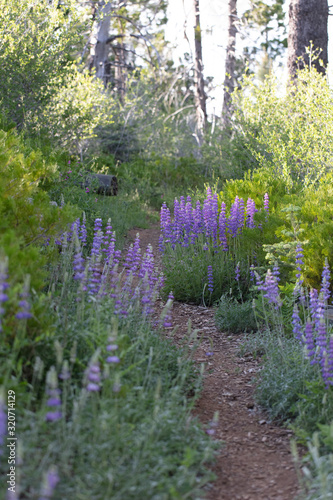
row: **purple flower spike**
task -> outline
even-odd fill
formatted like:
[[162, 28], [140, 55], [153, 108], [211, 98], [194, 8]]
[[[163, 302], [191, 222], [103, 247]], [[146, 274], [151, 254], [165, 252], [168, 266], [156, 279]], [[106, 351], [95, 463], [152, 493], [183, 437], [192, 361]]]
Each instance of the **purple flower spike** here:
[[321, 293], [323, 294], [323, 298], [326, 303], [328, 301], [331, 294], [330, 289], [330, 270], [327, 259], [326, 257], [325, 262], [325, 263], [322, 274], [322, 280]]
[[87, 371], [86, 373], [87, 381], [86, 390], [89, 392], [98, 392], [100, 389], [100, 367], [98, 362], [92, 362], [89, 366]]
[[269, 214], [269, 197], [268, 193], [265, 193], [264, 198], [264, 208], [267, 214], [268, 216]]
[[306, 347], [308, 357], [310, 360], [310, 364], [315, 364], [315, 358], [314, 360], [315, 352], [315, 347], [313, 335], [313, 326], [312, 322], [308, 319], [305, 329], [305, 338], [304, 340]]
[[52, 422], [60, 420], [62, 417], [62, 412], [60, 411], [52, 411], [47, 413], [45, 418], [47, 422]]
[[0, 394], [0, 457], [3, 453], [3, 445], [7, 430], [7, 414], [5, 411], [5, 402], [4, 398], [2, 394]]
[[43, 484], [39, 498], [39, 500], [50, 500], [54, 493], [54, 491], [60, 479], [59, 478], [57, 471], [54, 467], [53, 467], [48, 470], [45, 478]]
[[279, 290], [277, 281], [275, 277], [271, 272], [269, 268], [266, 274], [265, 281], [265, 282], [262, 288], [265, 292], [264, 296], [267, 298], [269, 303], [271, 303], [275, 304], [275, 309], [279, 308], [282, 304], [282, 302], [279, 295]]
[[90, 392], [97, 392], [101, 389], [100, 388], [99, 384], [93, 382], [89, 382], [86, 387], [87, 391]]
[[227, 251], [228, 249], [227, 236], [226, 231], [227, 233], [227, 227], [226, 210], [226, 206], [224, 202], [222, 202], [221, 205], [221, 209], [219, 217], [219, 235], [220, 245], [224, 251]]
[[293, 333], [296, 339], [300, 341], [302, 337], [302, 328], [297, 305], [295, 303], [292, 317]]
[[32, 314], [30, 313], [31, 305], [25, 300], [23, 300], [19, 302], [19, 307], [22, 309], [16, 314], [16, 318], [19, 319], [28, 319], [32, 317]]
[[246, 225], [251, 229], [255, 228], [255, 226], [254, 217], [257, 210], [256, 209], [254, 200], [253, 200], [250, 198], [249, 197], [247, 201], [246, 214]]
[[106, 349], [108, 350], [106, 351], [114, 351], [118, 349], [118, 345], [114, 345], [110, 344], [111, 345], [108, 345]]
[[214, 288], [213, 285], [213, 270], [211, 264], [210, 266], [209, 264], [207, 273], [208, 281], [208, 290], [211, 294], [212, 293]]
[[240, 276], [240, 268], [239, 263], [238, 263], [235, 269], [235, 279], [238, 283], [239, 282]]
[[329, 342], [329, 344], [327, 354], [327, 381], [329, 385], [333, 385], [333, 336], [331, 336]]
[[109, 363], [119, 363], [120, 361], [119, 357], [115, 356], [110, 356], [106, 358], [106, 362]]

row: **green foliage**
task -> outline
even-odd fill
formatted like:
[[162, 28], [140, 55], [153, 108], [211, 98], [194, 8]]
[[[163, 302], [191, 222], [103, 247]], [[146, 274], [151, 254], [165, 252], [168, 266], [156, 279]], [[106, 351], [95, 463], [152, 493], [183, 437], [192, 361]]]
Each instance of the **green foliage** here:
[[28, 0], [13, 0], [9, 3], [5, 0], [0, 1], [0, 31], [1, 35], [0, 58], [3, 75], [0, 84], [0, 95], [2, 108], [11, 120], [21, 127], [24, 123], [35, 119], [58, 92], [66, 76], [74, 54], [80, 47], [82, 43], [82, 33], [85, 28], [84, 24], [85, 12], [75, 0], [66, 0], [66, 6], [55, 2], [32, 2]]
[[[196, 244], [185, 247], [178, 245], [173, 249], [171, 244], [167, 244], [163, 257], [165, 284], [165, 294], [172, 290], [175, 299], [179, 301], [210, 305], [219, 300], [222, 294], [229, 293], [238, 299], [247, 299], [250, 294], [251, 283], [249, 269], [252, 252], [251, 243], [256, 244], [257, 240], [253, 234], [253, 238], [244, 239], [244, 246], [241, 237], [235, 238], [228, 252], [220, 251], [216, 253], [212, 244], [208, 244], [203, 237], [199, 237]], [[212, 266], [213, 278], [213, 292], [208, 291], [208, 276], [207, 272], [208, 266]], [[235, 269], [239, 264], [240, 280], [236, 282], [235, 275]]]
[[324, 174], [316, 185], [309, 185], [305, 190], [302, 185], [295, 183], [289, 189], [287, 179], [278, 179], [271, 170], [263, 167], [252, 172], [247, 172], [243, 179], [236, 179], [226, 182], [219, 197], [229, 205], [236, 195], [244, 199], [251, 197], [259, 208], [262, 206], [264, 193], [268, 192], [270, 201], [270, 215], [262, 233], [260, 237], [260, 244], [263, 245], [262, 251], [267, 253], [266, 257], [272, 264], [276, 259], [281, 265], [282, 279], [283, 283], [294, 280], [295, 270], [294, 264], [295, 256], [295, 249], [297, 242], [301, 242], [304, 249], [304, 258], [303, 277], [307, 286], [319, 288], [320, 284], [323, 262], [327, 258], [331, 267], [333, 267], [333, 248], [331, 244], [330, 234], [332, 234], [333, 202], [332, 173]]
[[239, 302], [233, 297], [224, 294], [216, 305], [215, 314], [215, 321], [217, 328], [223, 332], [234, 333], [239, 333], [256, 330], [257, 326], [256, 320], [253, 309], [253, 305], [251, 300], [244, 302]]
[[82, 157], [87, 148], [87, 141], [97, 136], [95, 130], [97, 126], [102, 126], [112, 121], [112, 113], [110, 107], [110, 96], [105, 93], [101, 82], [97, 80], [87, 71], [74, 65], [67, 66], [66, 73], [51, 83], [59, 88], [48, 104], [45, 105], [41, 113], [37, 116], [34, 125], [35, 130], [41, 130], [49, 136], [61, 147], [79, 155]]
[[24, 145], [20, 137], [13, 131], [0, 131], [0, 193], [1, 197], [0, 206], [0, 245], [4, 254], [10, 257], [9, 272], [15, 283], [17, 279], [22, 282], [26, 273], [31, 274], [31, 287], [38, 290], [44, 284], [46, 255], [51, 255], [46, 244], [51, 237], [56, 235], [64, 229], [66, 225], [78, 216], [78, 211], [73, 207], [67, 205], [62, 208], [53, 205], [48, 195], [40, 188], [43, 178], [54, 175], [56, 167], [46, 163], [40, 152], [34, 151], [26, 153]]
[[[86, 179], [91, 175], [91, 171], [86, 170], [79, 161], [73, 157], [69, 162], [65, 161], [59, 166], [57, 176], [52, 178], [50, 182], [44, 182], [44, 188], [48, 191], [49, 197], [60, 206], [63, 202], [75, 206], [79, 211], [80, 216], [85, 215], [89, 249], [92, 242], [92, 238], [95, 218], [100, 218], [105, 221], [111, 218], [113, 228], [116, 232], [117, 236], [117, 245], [121, 247], [128, 230], [134, 227], [143, 228], [148, 227], [148, 223], [150, 218], [148, 213], [134, 194], [126, 192], [124, 184], [117, 196], [106, 196], [97, 194], [98, 182], [89, 179], [89, 187], [85, 187]], [[98, 164], [93, 164], [90, 169], [99, 170]]]
[[332, 92], [325, 77], [320, 74], [313, 68], [306, 68], [298, 73], [297, 83], [290, 83], [284, 96], [278, 94], [276, 81], [272, 78], [267, 78], [263, 84], [256, 85], [251, 78], [245, 77], [242, 93], [237, 90], [234, 95], [234, 102], [237, 127], [241, 129], [245, 136], [250, 138], [248, 144], [251, 151], [261, 166], [270, 171], [272, 175], [286, 182], [288, 187], [292, 188], [295, 184], [300, 183], [305, 187], [315, 184], [325, 173], [331, 169], [332, 161], [333, 113]]

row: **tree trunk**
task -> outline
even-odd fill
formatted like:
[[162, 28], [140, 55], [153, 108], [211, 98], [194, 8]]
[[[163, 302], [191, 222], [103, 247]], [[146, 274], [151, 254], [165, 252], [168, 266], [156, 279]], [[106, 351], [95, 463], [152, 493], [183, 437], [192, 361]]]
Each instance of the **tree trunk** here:
[[[125, 35], [124, 30], [124, 26], [123, 21], [119, 18], [119, 33], [123, 36], [121, 37], [118, 44], [114, 46], [115, 60], [115, 81], [119, 98], [122, 103], [125, 97], [126, 79], [126, 57], [125, 46], [123, 40]], [[118, 8], [126, 8], [127, 0], [118, 0]]]
[[89, 69], [91, 70], [95, 69], [96, 77], [101, 79], [104, 83], [105, 88], [106, 88], [110, 79], [109, 47], [108, 38], [109, 40], [110, 22], [110, 15], [112, 10], [111, 1], [103, 0], [101, 4], [101, 10], [96, 15], [96, 19], [94, 22], [91, 38], [91, 43]]
[[232, 113], [231, 106], [231, 95], [235, 88], [235, 81], [234, 77], [236, 57], [235, 55], [236, 47], [236, 36], [237, 30], [236, 23], [238, 19], [237, 16], [237, 0], [229, 0], [229, 18], [228, 37], [228, 41], [226, 53], [225, 68], [224, 93], [222, 116], [224, 126], [228, 125]]
[[194, 0], [195, 18], [195, 72], [194, 76], [195, 92], [196, 118], [198, 142], [201, 146], [203, 135], [207, 120], [206, 103], [206, 98], [204, 86], [203, 67], [201, 34], [200, 21], [200, 17], [199, 0]]
[[[325, 74], [328, 61], [328, 0], [291, 0], [289, 8], [289, 24], [288, 47], [288, 71], [289, 75], [292, 79], [296, 78], [297, 70], [309, 65], [310, 61], [306, 48], [312, 44], [312, 51], [320, 52], [319, 58], [310, 63], [316, 68], [318, 72]], [[323, 65], [318, 61], [322, 61]]]

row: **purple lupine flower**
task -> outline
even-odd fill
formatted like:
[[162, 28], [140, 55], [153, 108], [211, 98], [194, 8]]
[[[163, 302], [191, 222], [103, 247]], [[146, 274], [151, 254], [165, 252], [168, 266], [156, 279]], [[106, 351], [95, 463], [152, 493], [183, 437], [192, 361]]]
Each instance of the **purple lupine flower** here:
[[212, 196], [211, 189], [209, 186], [207, 189], [207, 196], [203, 204], [203, 215], [205, 231], [206, 237], [207, 239], [214, 236], [213, 212], [212, 201]]
[[73, 237], [75, 234], [78, 238], [79, 237], [80, 231], [80, 218], [78, 218], [72, 223], [71, 228], [70, 235], [70, 239], [71, 241]]
[[73, 269], [75, 274], [74, 275], [73, 279], [75, 280], [82, 281], [85, 277], [85, 260], [82, 256], [82, 252], [81, 251], [78, 247], [77, 252], [74, 256], [73, 261]]
[[59, 375], [59, 379], [65, 381], [65, 380], [69, 380], [71, 376], [69, 368], [68, 362], [66, 359], [63, 363], [61, 372]]
[[213, 284], [213, 269], [211, 265], [209, 265], [208, 268], [207, 272], [208, 282], [208, 290], [211, 294], [212, 293], [214, 289]]
[[211, 223], [213, 240], [215, 248], [217, 244], [218, 228], [218, 224], [219, 220], [218, 215], [218, 198], [217, 193], [214, 193], [213, 197], [211, 201], [211, 205], [212, 209], [211, 208], [212, 219]]
[[2, 304], [8, 300], [8, 296], [5, 292], [9, 286], [7, 282], [8, 276], [8, 264], [7, 259], [5, 260], [0, 260], [0, 333], [2, 330], [1, 317], [4, 313], [5, 311], [1, 304]]
[[244, 227], [244, 214], [245, 210], [244, 205], [244, 201], [241, 197], [239, 201], [238, 218], [238, 226], [239, 232], [241, 232], [243, 227]]
[[325, 384], [325, 388], [328, 389], [329, 385], [330, 372], [328, 364], [328, 354], [326, 350], [324, 349], [322, 352], [321, 360], [320, 361], [322, 377]]
[[327, 382], [329, 385], [333, 385], [333, 336], [331, 336], [329, 342], [327, 352], [327, 364], [326, 368], [327, 372]]
[[104, 239], [104, 235], [102, 229], [102, 219], [98, 218], [95, 219], [94, 228], [94, 232], [92, 248], [91, 252], [91, 256], [99, 256], [100, 254], [101, 247]]
[[61, 391], [58, 387], [57, 375], [54, 367], [52, 367], [47, 374], [47, 380], [46, 378], [47, 386], [46, 393], [48, 396], [47, 405], [50, 411], [47, 412], [45, 417], [46, 421], [51, 422], [56, 421], [62, 418], [61, 405], [62, 405], [60, 395], [61, 395]]
[[30, 311], [31, 308], [31, 304], [26, 300], [21, 300], [18, 304], [21, 310], [16, 314], [16, 318], [19, 319], [28, 319], [32, 317], [32, 315]]
[[317, 330], [316, 345], [319, 349], [319, 355], [321, 355], [322, 351], [326, 349], [327, 345], [327, 339], [326, 326], [323, 313], [321, 313], [320, 318], [319, 324], [316, 329]]
[[279, 266], [277, 261], [275, 261], [273, 269], [273, 272], [272, 273], [275, 278], [275, 279], [278, 283], [280, 280], [280, 271]]
[[221, 209], [219, 217], [219, 235], [220, 245], [224, 251], [227, 251], [228, 249], [227, 236], [226, 231], [227, 233], [227, 227], [226, 210], [226, 206], [224, 202], [221, 202]]
[[250, 279], [253, 283], [255, 279], [255, 277], [254, 266], [253, 263], [250, 267]]
[[118, 356], [112, 355], [114, 356], [108, 356], [106, 359], [106, 361], [107, 363], [116, 364], [120, 362], [120, 358]]
[[235, 269], [235, 279], [238, 283], [239, 282], [240, 276], [240, 264], [238, 263]]
[[54, 491], [59, 481], [60, 480], [57, 471], [58, 470], [54, 467], [50, 467], [52, 468], [49, 468], [44, 479], [42, 488], [40, 493], [39, 500], [49, 500], [53, 497]]
[[166, 241], [166, 242], [170, 242], [172, 238], [172, 227], [170, 211], [165, 202], [164, 202], [161, 208], [160, 215], [160, 219], [161, 231], [163, 236]]
[[101, 381], [100, 372], [100, 368], [99, 363], [95, 361], [90, 364], [87, 371], [87, 377], [86, 390], [89, 392], [98, 392], [100, 389], [100, 379]]
[[246, 214], [246, 225], [251, 229], [255, 228], [254, 216], [257, 210], [256, 209], [254, 200], [253, 200], [250, 198], [249, 197], [247, 201]]
[[292, 317], [293, 332], [294, 336], [297, 340], [301, 341], [302, 337], [302, 329], [301, 322], [297, 305], [296, 303], [294, 306]]
[[183, 234], [182, 221], [182, 216], [180, 204], [177, 198], [174, 201], [174, 226], [173, 243], [181, 243], [182, 238]]
[[267, 214], [268, 216], [269, 214], [269, 197], [268, 193], [265, 193], [264, 198], [264, 208]]
[[196, 206], [193, 212], [193, 233], [191, 242], [194, 243], [196, 238], [201, 234], [203, 233], [204, 223], [203, 214], [203, 210], [202, 210], [200, 201], [197, 201]]
[[281, 299], [280, 298], [278, 284], [276, 279], [271, 272], [270, 269], [268, 269], [263, 287], [264, 293], [265, 291], [264, 297], [267, 298], [269, 303], [274, 303], [276, 309], [282, 305]]
[[313, 324], [308, 318], [308, 320], [305, 327], [304, 342], [306, 347], [307, 353], [307, 355], [310, 361], [310, 364], [315, 364], [315, 358], [314, 358], [316, 350], [314, 342], [313, 333]]
[[28, 319], [32, 317], [32, 315], [30, 311], [31, 307], [31, 305], [28, 301], [29, 295], [30, 279], [27, 275], [27, 277], [24, 284], [22, 293], [20, 293], [20, 297], [21, 299], [18, 304], [20, 309], [16, 316], [17, 319]]
[[239, 225], [238, 227], [239, 221], [239, 205], [240, 201], [238, 196], [236, 196], [234, 202], [231, 207], [229, 221], [228, 219], [229, 233], [233, 236], [231, 237], [236, 237], [238, 233]]
[[86, 220], [85, 214], [83, 214], [83, 218], [82, 222], [80, 226], [79, 235], [79, 239], [81, 243], [82, 246], [86, 246], [87, 239]]
[[0, 458], [3, 453], [3, 447], [5, 438], [7, 431], [7, 414], [5, 411], [5, 401], [4, 397], [2, 393], [0, 393]]
[[115, 344], [109, 344], [108, 346], [107, 344], [106, 350], [110, 352], [110, 351], [112, 352], [116, 350], [118, 350], [119, 346]]
[[325, 263], [322, 274], [322, 280], [321, 293], [323, 294], [323, 298], [326, 303], [327, 303], [331, 294], [330, 289], [330, 270], [328, 262], [326, 257], [325, 262]]

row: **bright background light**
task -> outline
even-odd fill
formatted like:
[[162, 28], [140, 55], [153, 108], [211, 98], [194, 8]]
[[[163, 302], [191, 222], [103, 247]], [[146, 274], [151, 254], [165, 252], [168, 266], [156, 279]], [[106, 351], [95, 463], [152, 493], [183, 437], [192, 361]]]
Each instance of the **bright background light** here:
[[[203, 61], [204, 65], [204, 77], [214, 77], [213, 83], [214, 89], [211, 93], [207, 105], [209, 113], [221, 114], [223, 98], [223, 88], [225, 68], [225, 59], [228, 29], [228, 0], [200, 0], [200, 18], [202, 33]], [[176, 64], [179, 64], [180, 60], [184, 61], [184, 53], [187, 52], [193, 55], [194, 47], [194, 0], [169, 0], [168, 15], [169, 20], [166, 29], [166, 38], [170, 41], [173, 48], [172, 56]], [[331, 68], [329, 72], [330, 81], [333, 86], [333, 16], [329, 16], [329, 58]], [[242, 40], [238, 34], [236, 40], [237, 52], [241, 54], [243, 46], [253, 46], [257, 37], [257, 33], [253, 33], [250, 38]], [[249, 0], [237, 0], [238, 16], [241, 17], [245, 10], [249, 8]], [[284, 67], [273, 70], [280, 73], [279, 79], [286, 79], [286, 55], [284, 61]], [[288, 10], [289, 2], [287, 1], [285, 6], [286, 12], [286, 23], [288, 20]]]

